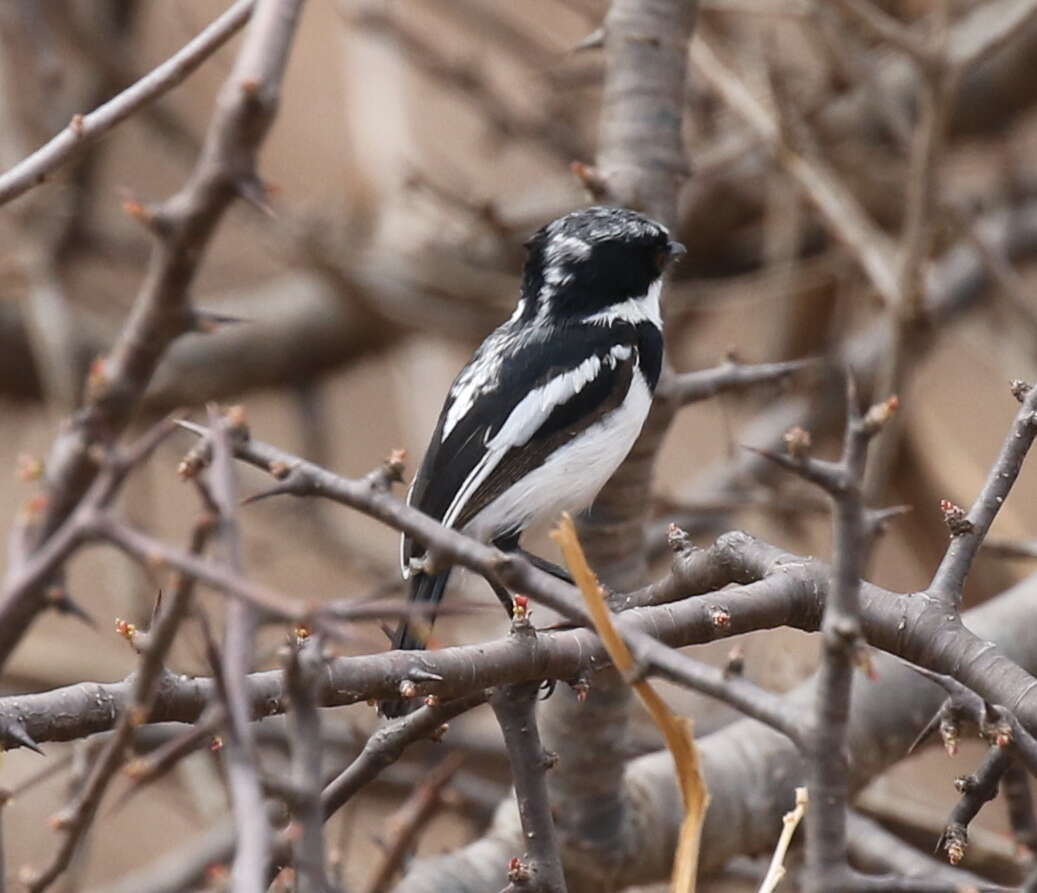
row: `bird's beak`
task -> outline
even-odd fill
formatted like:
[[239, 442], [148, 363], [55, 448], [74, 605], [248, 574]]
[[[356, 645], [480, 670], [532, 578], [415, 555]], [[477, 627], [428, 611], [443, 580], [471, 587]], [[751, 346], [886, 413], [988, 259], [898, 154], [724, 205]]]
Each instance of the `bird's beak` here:
[[671, 260], [674, 260], [678, 259], [685, 254], [687, 250], [684, 244], [677, 241], [670, 241], [668, 247], [670, 254]]

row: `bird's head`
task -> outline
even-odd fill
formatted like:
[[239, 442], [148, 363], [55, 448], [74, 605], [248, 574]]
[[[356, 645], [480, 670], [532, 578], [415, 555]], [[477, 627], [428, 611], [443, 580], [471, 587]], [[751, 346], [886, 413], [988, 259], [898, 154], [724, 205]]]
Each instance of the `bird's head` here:
[[684, 246], [671, 240], [666, 227], [639, 213], [615, 207], [592, 207], [567, 214], [542, 228], [525, 244], [529, 252], [524, 271], [522, 290], [522, 318], [559, 321], [587, 318], [627, 301], [644, 297], [660, 278], [673, 258], [684, 253]]

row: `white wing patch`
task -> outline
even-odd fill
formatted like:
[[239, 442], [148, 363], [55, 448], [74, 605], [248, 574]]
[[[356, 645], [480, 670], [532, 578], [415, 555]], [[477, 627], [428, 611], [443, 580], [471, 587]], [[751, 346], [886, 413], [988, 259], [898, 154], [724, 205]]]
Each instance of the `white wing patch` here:
[[588, 507], [628, 453], [641, 429], [652, 401], [651, 393], [638, 369], [634, 374], [630, 390], [620, 406], [577, 437], [549, 455], [543, 465], [531, 470], [483, 509], [464, 526], [464, 531], [487, 542], [507, 529], [521, 529], [542, 522], [556, 520], [562, 511], [577, 512]]
[[[452, 401], [444, 422], [440, 442], [445, 441], [451, 432], [471, 409], [481, 395], [493, 390], [497, 385], [501, 363], [504, 355], [514, 350], [510, 343], [518, 340], [516, 336], [505, 329], [510, 324], [506, 324], [488, 337], [474, 360], [460, 372], [451, 389], [450, 394]], [[511, 321], [517, 320], [519, 314], [517, 310]]]
[[[406, 534], [402, 534], [400, 540], [400, 559], [401, 575], [404, 580], [408, 580], [411, 575], [411, 568], [406, 556], [406, 551], [408, 538]], [[413, 479], [406, 493], [406, 505], [410, 506], [414, 487], [414, 481]]]
[[459, 489], [443, 518], [444, 526], [452, 526], [463, 511], [470, 498], [490, 475], [510, 449], [525, 445], [557, 407], [569, 401], [597, 376], [603, 365], [614, 368], [618, 362], [629, 360], [633, 349], [628, 345], [615, 345], [603, 359], [597, 355], [589, 357], [573, 369], [566, 371], [530, 392], [516, 405], [497, 433], [486, 442], [486, 452]]

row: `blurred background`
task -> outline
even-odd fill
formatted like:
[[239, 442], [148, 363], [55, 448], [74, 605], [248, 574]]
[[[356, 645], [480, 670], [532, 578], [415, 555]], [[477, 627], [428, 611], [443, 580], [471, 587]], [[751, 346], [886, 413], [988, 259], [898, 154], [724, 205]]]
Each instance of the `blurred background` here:
[[[996, 0], [886, 0], [880, 7], [927, 42], [959, 52], [982, 40], [985, 53], [943, 81], [832, 4], [793, 0], [703, 0], [696, 39], [709, 47], [691, 65], [686, 134], [691, 177], [682, 195], [678, 237], [689, 247], [666, 295], [668, 361], [680, 372], [723, 362], [821, 358], [788, 382], [693, 405], [680, 413], [660, 457], [650, 529], [657, 574], [665, 571], [665, 528], [675, 518], [702, 544], [736, 526], [804, 555], [828, 556], [827, 504], [741, 447], [777, 445], [792, 425], [808, 430], [819, 455], [836, 450], [844, 414], [840, 369], [850, 364], [869, 398], [899, 393], [902, 411], [883, 441], [868, 484], [873, 506], [906, 505], [876, 545], [868, 577], [901, 592], [925, 586], [947, 542], [940, 499], [968, 505], [984, 479], [1015, 411], [1008, 381], [1037, 378], [1037, 309], [1031, 263], [1037, 251], [1037, 18], [1006, 25], [1023, 4]], [[195, 304], [248, 321], [179, 341], [156, 377], [139, 422], [176, 408], [243, 402], [253, 435], [349, 475], [362, 475], [398, 446], [418, 462], [450, 382], [474, 347], [515, 305], [525, 239], [543, 223], [590, 200], [571, 162], [594, 163], [603, 63], [591, 40], [606, 11], [600, 0], [410, 0], [403, 2], [324, 1], [308, 4], [293, 52], [280, 113], [261, 156], [269, 207], [235, 206], [218, 232], [195, 288]], [[24, 471], [45, 457], [59, 423], [80, 401], [86, 372], [123, 322], [145, 272], [150, 240], [125, 205], [160, 200], [179, 188], [196, 159], [217, 91], [233, 60], [235, 39], [177, 89], [115, 129], [41, 186], [0, 210], [0, 464], [10, 470], [0, 492], [0, 526], [7, 529], [37, 488]], [[0, 162], [5, 169], [83, 113], [123, 89], [182, 46], [227, 5], [213, 0], [9, 0], [0, 7]], [[246, 571], [285, 592], [312, 600], [398, 592], [396, 536], [340, 508], [286, 499], [260, 503], [243, 512]], [[46, 689], [82, 680], [117, 680], [133, 669], [136, 657], [114, 631], [115, 616], [146, 624], [162, 577], [149, 577], [113, 551], [92, 550], [72, 562], [70, 588], [99, 626], [49, 615], [26, 637], [2, 680], [4, 692]], [[150, 862], [226, 809], [210, 757], [188, 759], [162, 789], [111, 811], [64, 889], [89, 888]], [[445, 849], [474, 835], [506, 783], [506, 760], [494, 726], [478, 714], [450, 731], [469, 756], [421, 850]], [[950, 779], [973, 769], [979, 750], [967, 748], [953, 762], [933, 752], [908, 762], [865, 794], [867, 810], [936, 836], [956, 795]], [[53, 845], [45, 825], [91, 751], [88, 743], [48, 746], [48, 763], [62, 769], [7, 808], [8, 871], [43, 858]], [[975, 605], [1031, 572], [1037, 513], [1032, 464], [993, 529], [1002, 546], [980, 557], [965, 597]], [[131, 483], [121, 509], [135, 522], [176, 543], [187, 535], [196, 499], [174, 473], [187, 438], [174, 438]], [[372, 837], [431, 757], [420, 751], [335, 823], [348, 879], [362, 889], [369, 870]], [[774, 689], [788, 689], [813, 669], [812, 637], [779, 630], [743, 640], [748, 675]], [[436, 625], [436, 643], [470, 642], [505, 629], [488, 586], [468, 579], [464, 593], [488, 609]], [[1011, 861], [1014, 853], [995, 810], [974, 831], [970, 858]], [[374, 711], [358, 705], [327, 717], [343, 753], [353, 752]], [[818, 211], [818, 195], [848, 196], [870, 227], [856, 242], [846, 237], [849, 216]], [[730, 711], [673, 690], [704, 733], [729, 720]], [[174, 653], [178, 671], [205, 672], [201, 637], [189, 625]], [[5, 788], [35, 777], [44, 761], [20, 751], [0, 763]], [[866, 269], [869, 251], [893, 258], [902, 278], [885, 294]], [[383, 633], [371, 626], [340, 648], [360, 652], [384, 648]], [[659, 746], [647, 721], [634, 749]], [[262, 478], [242, 469], [243, 491], [259, 490]], [[696, 651], [723, 661], [730, 641]], [[275, 664], [276, 634], [256, 664]], [[557, 558], [542, 534], [533, 550]]]

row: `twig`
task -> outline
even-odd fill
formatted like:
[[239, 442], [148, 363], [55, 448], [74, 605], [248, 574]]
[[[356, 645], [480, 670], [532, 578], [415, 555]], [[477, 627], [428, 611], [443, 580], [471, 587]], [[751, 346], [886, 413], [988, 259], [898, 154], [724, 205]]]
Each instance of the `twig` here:
[[1037, 851], [1037, 818], [1027, 768], [1017, 760], [1013, 760], [1002, 779], [1002, 791], [1004, 795], [1013, 836], [1023, 858], [1028, 862], [1032, 862]]
[[294, 826], [290, 835], [294, 837], [293, 854], [297, 893], [327, 893], [330, 885], [326, 876], [321, 801], [323, 748], [321, 734], [321, 722], [315, 699], [319, 672], [323, 663], [320, 655], [321, 645], [318, 636], [300, 640], [291, 647], [285, 672], [287, 691], [291, 702], [290, 721], [292, 799], [290, 806]]
[[749, 124], [757, 134], [776, 154], [777, 158], [816, 207], [833, 232], [856, 258], [878, 292], [891, 304], [896, 303], [899, 292], [896, 274], [895, 250], [888, 236], [875, 225], [857, 200], [829, 166], [818, 157], [788, 145], [785, 131], [767, 108], [754, 97], [744, 82], [722, 60], [710, 43], [701, 36], [693, 45], [691, 57], [697, 69], [729, 106]]
[[[133, 689], [128, 706], [122, 713], [113, 733], [93, 762], [91, 770], [73, 801], [51, 819], [52, 826], [64, 834], [58, 850], [48, 866], [40, 872], [30, 877], [27, 871], [23, 879], [28, 889], [34, 893], [44, 890], [67, 868], [76, 850], [94, 819], [109, 784], [121, 765], [136, 728], [146, 722], [163, 672], [163, 663], [188, 609], [194, 581], [188, 577], [182, 577], [177, 581], [167, 606], [158, 609], [153, 627], [146, 633], [141, 633], [130, 627], [123, 632], [142, 655], [139, 668], [133, 679]], [[212, 528], [212, 517], [207, 512], [197, 522], [191, 534], [190, 550], [194, 554], [200, 553]]]
[[[901, 393], [913, 359], [912, 340], [924, 312], [925, 277], [931, 248], [935, 214], [939, 201], [941, 161], [945, 150], [948, 126], [952, 112], [959, 70], [946, 63], [949, 24], [940, 15], [935, 35], [924, 43], [868, 0], [842, 0], [843, 7], [874, 23], [885, 23], [886, 40], [898, 34], [904, 39], [901, 48], [907, 51], [918, 72], [919, 84], [917, 91], [918, 117], [911, 146], [905, 191], [904, 219], [896, 261], [898, 289], [897, 300], [887, 305], [888, 342], [875, 382], [875, 393]], [[865, 476], [864, 493], [869, 500], [878, 500], [885, 489], [901, 445], [902, 423], [894, 419], [877, 437]]]
[[950, 543], [927, 591], [955, 611], [959, 610], [962, 602], [965, 580], [980, 547], [1017, 478], [1028, 451], [1037, 435], [1037, 389], [1020, 383], [1014, 388], [1022, 404], [1008, 435], [983, 487], [969, 511], [960, 515], [950, 506], [945, 512], [951, 534]]
[[855, 811], [851, 811], [848, 816], [848, 839], [851, 858], [858, 867], [869, 872], [889, 872], [903, 877], [925, 879], [956, 885], [957, 889], [991, 889], [989, 882], [970, 872], [949, 866], [929, 854], [916, 849], [875, 821]]
[[[236, 893], [246, 893], [264, 888], [271, 841], [259, 775], [258, 753], [251, 724], [252, 715], [247, 689], [247, 676], [251, 669], [259, 616], [252, 606], [240, 600], [228, 600], [225, 611], [226, 621], [222, 660], [214, 669], [221, 683], [218, 687], [227, 715], [228, 742], [221, 752], [224, 758], [237, 841], [231, 873], [231, 889]], [[214, 428], [213, 457], [210, 477], [213, 500], [219, 512], [219, 536], [226, 563], [239, 576], [242, 571], [241, 545], [236, 513], [238, 504], [235, 472], [230, 445], [230, 420], [217, 416], [215, 409], [210, 407], [210, 425]], [[267, 8], [260, 8], [257, 23], [263, 22], [263, 13], [280, 13], [273, 4]], [[320, 866], [307, 865], [312, 873]]]
[[796, 789], [795, 808], [784, 815], [782, 822], [783, 826], [766, 874], [759, 888], [758, 893], [772, 893], [778, 886], [786, 873], [784, 866], [785, 857], [795, 832], [806, 811], [808, 803], [808, 796], [806, 788], [801, 787]]
[[783, 381], [800, 371], [817, 365], [818, 361], [810, 359], [748, 365], [731, 360], [713, 368], [684, 373], [664, 378], [657, 393], [658, 398], [672, 400], [681, 406], [703, 400], [721, 393], [746, 389], [761, 384]]
[[847, 401], [848, 418], [841, 460], [836, 464], [816, 460], [806, 455], [807, 446], [790, 441], [790, 456], [775, 454], [768, 457], [824, 489], [834, 503], [834, 555], [831, 584], [825, 607], [822, 629], [824, 645], [817, 689], [815, 732], [808, 745], [810, 786], [814, 805], [807, 819], [807, 863], [806, 888], [814, 893], [843, 888], [849, 881], [850, 871], [847, 859], [846, 814], [848, 791], [848, 769], [846, 759], [846, 740], [854, 663], [859, 659], [862, 635], [860, 595], [866, 536], [861, 488], [865, 467], [868, 442], [890, 418], [898, 405], [895, 397], [861, 415], [851, 377]]
[[361, 753], [348, 767], [326, 786], [322, 794], [322, 807], [325, 820], [349, 801], [353, 795], [399, 758], [408, 745], [425, 737], [441, 735], [445, 731], [444, 724], [484, 703], [489, 695], [485, 690], [479, 690], [464, 697], [439, 703], [429, 703], [408, 715], [385, 725], [368, 738]]
[[0, 176], [0, 206], [43, 182], [52, 171], [80, 152], [93, 141], [141, 108], [164, 94], [183, 81], [247, 22], [256, 4], [256, 0], [238, 0], [178, 52], [133, 85], [90, 113], [76, 116], [64, 130], [31, 155]]
[[[485, 702], [487, 695], [482, 691], [468, 697], [421, 708], [411, 714], [381, 728], [368, 738], [362, 751], [348, 767], [326, 786], [321, 796], [321, 807], [325, 821], [362, 789], [396, 761], [411, 743], [441, 732], [449, 720]], [[235, 846], [235, 830], [233, 822], [224, 822], [198, 839], [123, 881], [118, 888], [126, 893], [174, 893], [204, 884], [211, 866], [225, 863], [233, 854]], [[272, 865], [285, 864], [291, 855], [290, 835], [281, 834], [275, 842], [272, 854]], [[271, 809], [266, 815], [276, 818], [278, 813]], [[281, 670], [273, 674], [284, 679]]]
[[949, 41], [948, 54], [952, 65], [963, 71], [975, 65], [999, 50], [1018, 35], [1037, 13], [1037, 0], [1009, 0], [1003, 3], [988, 5], [975, 9], [971, 21], [964, 22], [953, 30]]
[[[146, 460], [159, 444], [175, 430], [173, 419], [164, 419], [127, 447], [116, 447], [106, 452], [100, 450], [94, 453], [95, 458], [100, 458], [98, 474], [76, 510], [41, 547], [27, 554], [23, 553], [21, 537], [26, 531], [15, 529], [12, 533], [12, 564], [8, 567], [2, 595], [3, 604], [12, 604], [28, 598], [51, 578], [70, 554], [89, 536], [92, 523], [96, 515], [112, 504], [131, 472]], [[28, 526], [33, 526], [38, 519], [33, 519]]]
[[[129, 317], [109, 355], [95, 362], [88, 383], [87, 405], [57, 437], [47, 467], [46, 509], [35, 528], [34, 546], [45, 543], [74, 510], [98, 474], [91, 446], [112, 443], [128, 424], [164, 352], [175, 339], [195, 326], [196, 320], [190, 305], [189, 291], [207, 245], [227, 208], [238, 195], [258, 201], [264, 193], [255, 172], [256, 154], [276, 113], [279, 91], [301, 0], [262, 0], [232, 70], [221, 91], [200, 158], [182, 190], [155, 209], [131, 203], [129, 211], [149, 227], [155, 238], [151, 265]], [[40, 586], [6, 596], [0, 604], [0, 667], [34, 620], [49, 605]]]
[[213, 737], [224, 725], [226, 716], [223, 707], [213, 703], [202, 712], [187, 732], [172, 738], [147, 755], [138, 757], [126, 765], [124, 772], [132, 781], [134, 786], [129, 788], [120, 802], [124, 802], [147, 785], [157, 781], [185, 757], [213, 741]]
[[974, 775], [959, 777], [954, 784], [962, 795], [952, 811], [947, 825], [936, 848], [945, 852], [950, 863], [957, 866], [964, 858], [968, 839], [967, 831], [968, 825], [986, 803], [996, 797], [1001, 779], [1011, 763], [1011, 754], [1009, 749], [995, 746], [989, 750], [982, 764]]
[[869, 0], [837, 0], [837, 6], [881, 41], [889, 44], [904, 53], [913, 60], [924, 65], [935, 64], [937, 57], [936, 51], [912, 29], [906, 26]]
[[[536, 682], [498, 688], [491, 696], [490, 703], [502, 731], [509, 755], [523, 835], [528, 847], [526, 858], [513, 857], [508, 873], [512, 888], [538, 893], [566, 893], [566, 883], [547, 788], [546, 771], [554, 765], [555, 756], [543, 750], [536, 722], [536, 709], [540, 685]], [[513, 623], [513, 633], [517, 638], [535, 636], [528, 622], [521, 617]]]
[[420, 784], [416, 785], [408, 798], [386, 823], [386, 830], [383, 836], [389, 839], [381, 862], [366, 888], [366, 893], [386, 893], [393, 878], [400, 868], [421, 832], [442, 806], [444, 789], [449, 785], [464, 759], [459, 753], [453, 753], [445, 758], [431, 770]]

